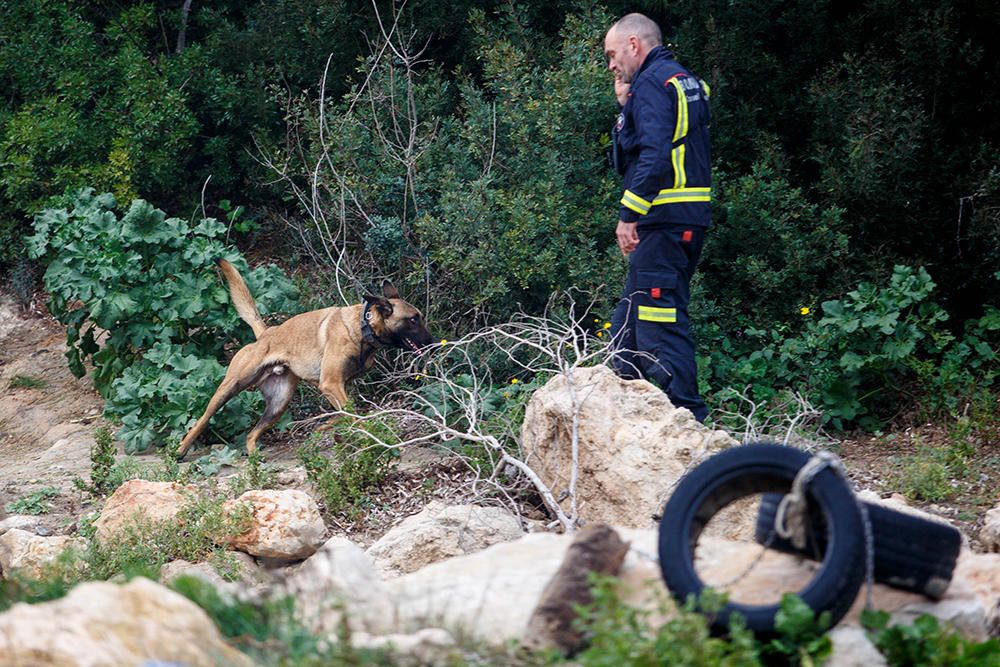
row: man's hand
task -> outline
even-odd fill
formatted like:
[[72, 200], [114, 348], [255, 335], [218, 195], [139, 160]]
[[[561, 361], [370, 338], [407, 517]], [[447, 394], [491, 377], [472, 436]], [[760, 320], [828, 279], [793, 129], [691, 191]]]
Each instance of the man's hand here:
[[624, 106], [627, 101], [630, 88], [630, 84], [623, 81], [620, 76], [616, 75], [614, 81], [614, 89], [617, 100], [620, 106]]
[[616, 231], [617, 242], [623, 255], [627, 256], [636, 248], [639, 242], [639, 238], [637, 232], [637, 223], [630, 223], [619, 220]]

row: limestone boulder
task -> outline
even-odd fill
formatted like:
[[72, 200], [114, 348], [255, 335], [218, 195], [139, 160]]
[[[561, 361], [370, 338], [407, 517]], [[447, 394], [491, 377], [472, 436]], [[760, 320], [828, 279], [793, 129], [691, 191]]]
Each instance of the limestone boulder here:
[[67, 550], [73, 548], [81, 551], [87, 547], [82, 540], [68, 536], [41, 536], [25, 530], [13, 528], [0, 535], [0, 577], [8, 577], [11, 572], [18, 570], [29, 577], [40, 577], [46, 565], [54, 561]]
[[0, 535], [12, 529], [19, 529], [40, 534], [49, 529], [42, 527], [41, 533], [39, 533], [35, 529], [41, 527], [38, 516], [14, 515], [10, 515], [0, 521]]
[[53, 601], [31, 605], [20, 603], [0, 615], [0, 665], [58, 665], [62, 667], [103, 667], [108, 665], [181, 664], [191, 667], [250, 667], [254, 664], [250, 658], [226, 644], [213, 622], [203, 610], [183, 596], [149, 580], [138, 578], [122, 585], [105, 582], [91, 582], [78, 585], [66, 597]]
[[[494, 644], [523, 639], [529, 618], [554, 574], [559, 570], [573, 536], [536, 533], [468, 555], [455, 557], [385, 582], [397, 620], [397, 632], [410, 633], [424, 627], [446, 627]], [[731, 599], [748, 604], [777, 604], [782, 592], [800, 591], [816, 573], [820, 564], [771, 550], [761, 556], [761, 546], [705, 535], [699, 542], [695, 564], [703, 581], [727, 592]], [[896, 622], [908, 622], [926, 612], [955, 627], [964, 637], [980, 641], [987, 635], [988, 614], [1000, 596], [1000, 555], [962, 552], [952, 584], [942, 599], [934, 602], [920, 595], [875, 583], [873, 590], [874, 607], [888, 611]], [[668, 595], [661, 578], [657, 555], [657, 534], [656, 530], [617, 528], [630, 547], [617, 577], [622, 581], [623, 600], [629, 604], [652, 612], [650, 622], [656, 624], [666, 619], [659, 609]], [[847, 615], [837, 627], [860, 628], [859, 617], [867, 599], [863, 588]]]
[[527, 461], [557, 498], [566, 498], [561, 502], [567, 513], [571, 508], [571, 498], [566, 496], [570, 489], [574, 437], [577, 444], [578, 471], [576, 498], [579, 515], [587, 521], [607, 523], [618, 526], [645, 528], [655, 525], [653, 517], [659, 513], [673, 485], [689, 467], [719, 450], [737, 443], [725, 432], [708, 429], [696, 421], [689, 410], [674, 407], [663, 392], [644, 380], [622, 380], [605, 366], [575, 369], [572, 373], [557, 376], [534, 393], [527, 406], [522, 432], [522, 444]]
[[1000, 504], [998, 506], [990, 510], [985, 514], [984, 523], [979, 534], [979, 540], [984, 550], [988, 552], [1000, 552]]
[[834, 628], [828, 635], [832, 644], [832, 653], [824, 667], [888, 667], [886, 659], [868, 637], [866, 632], [862, 627], [852, 625]]
[[182, 485], [174, 482], [155, 482], [138, 479], [130, 480], [119, 486], [106, 502], [99, 517], [94, 523], [96, 540], [100, 543], [106, 544], [115, 537], [141, 524], [174, 521], [195, 492], [194, 487]]
[[313, 555], [323, 543], [326, 531], [318, 506], [311, 496], [299, 490], [288, 489], [284, 490], [251, 490], [226, 503], [224, 511], [236, 513], [239, 506], [249, 506], [251, 524], [249, 529], [240, 535], [223, 539], [224, 543], [235, 549], [259, 557], [283, 561], [300, 560]]
[[454, 638], [446, 630], [439, 628], [425, 628], [411, 634], [392, 633], [385, 635], [372, 635], [362, 632], [352, 633], [350, 639], [353, 648], [361, 650], [381, 650], [390, 653], [393, 659], [393, 664], [404, 667], [415, 666], [461, 664], [461, 656]]
[[251, 555], [237, 551], [228, 551], [224, 558], [215, 563], [203, 562], [194, 563], [183, 560], [175, 560], [167, 563], [161, 568], [159, 578], [161, 583], [168, 584], [178, 577], [186, 575], [196, 577], [212, 585], [215, 589], [236, 599], [258, 599], [265, 594], [273, 578], [268, 571], [258, 566]]
[[361, 548], [343, 537], [332, 537], [313, 555], [290, 570], [285, 579], [274, 587], [272, 594], [278, 597], [292, 596], [296, 599], [295, 611], [300, 621], [317, 634], [336, 634], [345, 620], [352, 632], [363, 632], [375, 635], [390, 633], [396, 630], [394, 621], [395, 613], [388, 592], [371, 560]]
[[450, 506], [434, 501], [418, 513], [405, 519], [367, 549], [368, 554], [382, 573], [389, 576], [415, 571], [431, 563], [480, 550], [494, 544], [519, 538], [524, 533], [520, 521], [504, 508], [469, 505]]

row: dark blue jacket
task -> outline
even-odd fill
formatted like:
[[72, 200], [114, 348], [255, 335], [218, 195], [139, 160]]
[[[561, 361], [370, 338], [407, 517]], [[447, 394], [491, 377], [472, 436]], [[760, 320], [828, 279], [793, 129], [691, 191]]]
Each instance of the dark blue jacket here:
[[628, 97], [616, 126], [616, 154], [624, 176], [624, 192], [621, 200], [620, 219], [627, 222], [638, 222], [641, 227], [650, 229], [672, 225], [706, 227], [710, 225], [711, 183], [708, 86], [674, 60], [670, 51], [660, 45], [650, 51], [633, 79]]

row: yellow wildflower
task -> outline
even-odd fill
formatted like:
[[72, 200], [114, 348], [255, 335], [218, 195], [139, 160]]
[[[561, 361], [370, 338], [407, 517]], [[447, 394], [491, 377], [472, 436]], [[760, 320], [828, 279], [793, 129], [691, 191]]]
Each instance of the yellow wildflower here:
[[604, 329], [606, 330], [610, 328], [611, 328], [612, 324], [611, 322], [605, 322], [603, 326]]
[[801, 307], [800, 310], [800, 314], [804, 316], [809, 315], [811, 311], [809, 307]]
[[511, 384], [518, 384], [519, 380], [516, 378], [512, 378], [510, 381]]

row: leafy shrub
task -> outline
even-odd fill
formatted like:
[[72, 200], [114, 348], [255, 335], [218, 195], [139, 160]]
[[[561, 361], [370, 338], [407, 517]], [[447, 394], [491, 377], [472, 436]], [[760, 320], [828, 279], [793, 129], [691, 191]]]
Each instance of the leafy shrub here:
[[922, 401], [931, 413], [946, 411], [952, 415], [960, 414], [964, 405], [989, 398], [989, 393], [1000, 377], [1000, 356], [997, 352], [1000, 347], [1000, 309], [987, 305], [984, 316], [966, 323], [963, 337], [958, 339], [948, 331], [935, 332], [934, 342], [939, 354], [917, 363], [916, 370], [919, 378], [925, 385], [927, 390], [922, 397]]
[[22, 375], [14, 375], [11, 379], [8, 385], [8, 389], [30, 389], [41, 390], [47, 387], [47, 382], [42, 379], [30, 376]]
[[[722, 664], [755, 667], [772, 664], [808, 665], [821, 663], [831, 654], [832, 644], [824, 634], [829, 627], [829, 615], [819, 617], [800, 599], [790, 594], [784, 595], [776, 619], [777, 637], [767, 642], [756, 639], [738, 615], [734, 615], [727, 636], [713, 636], [707, 618], [723, 607], [724, 597], [708, 589], [698, 600], [691, 598], [667, 621], [654, 630], [649, 625], [650, 613], [621, 602], [617, 582], [613, 577], [592, 577], [593, 603], [582, 608], [576, 625], [588, 634], [589, 646], [575, 657], [580, 664], [589, 667], [680, 665], [695, 667], [715, 667]], [[668, 602], [662, 600], [661, 612], [665, 612]]]
[[939, 502], [953, 496], [956, 490], [950, 485], [954, 473], [948, 459], [950, 452], [946, 449], [939, 449], [921, 446], [916, 454], [900, 457], [898, 470], [893, 477], [894, 486], [910, 499], [920, 501]]
[[890, 667], [918, 666], [925, 667], [983, 667], [1000, 665], [1000, 640], [995, 638], [980, 642], [963, 639], [957, 632], [941, 626], [938, 619], [928, 614], [921, 615], [910, 625], [888, 625], [890, 616], [886, 611], [862, 611], [861, 620], [873, 642], [886, 659]]
[[748, 328], [790, 327], [797, 332], [800, 307], [814, 305], [820, 297], [841, 285], [848, 256], [848, 238], [845, 233], [841, 210], [833, 207], [823, 208], [811, 203], [800, 189], [792, 186], [779, 165], [759, 161], [748, 176], [718, 174], [716, 178], [717, 201], [715, 207], [717, 221], [706, 238], [704, 253], [697, 277], [697, 292], [692, 300], [692, 311], [702, 331], [706, 322], [715, 323], [720, 329], [719, 337], [737, 339]]
[[712, 360], [721, 362], [713, 370], [716, 376], [711, 385], [751, 386], [756, 398], [765, 400], [784, 387], [796, 388], [823, 408], [825, 420], [837, 427], [858, 424], [874, 429], [886, 408], [894, 407], [903, 382], [914, 377], [920, 359], [934, 352], [933, 334], [948, 315], [936, 304], [927, 300], [935, 286], [927, 270], [896, 266], [887, 286], [880, 287], [872, 283], [862, 283], [842, 299], [822, 303], [823, 316], [817, 320], [809, 320], [803, 332], [787, 338], [779, 331], [747, 330], [748, 338], [760, 343], [760, 348], [743, 357], [727, 358], [724, 350], [712, 352]]
[[48, 513], [52, 506], [50, 501], [59, 495], [59, 489], [54, 487], [47, 487], [31, 492], [14, 501], [6, 504], [5, 508], [7, 512], [19, 514], [35, 515]]
[[332, 437], [316, 436], [297, 449], [297, 454], [307, 473], [307, 477], [321, 495], [326, 511], [332, 514], [345, 513], [356, 513], [367, 498], [368, 493], [382, 482], [398, 452], [382, 443], [398, 442], [389, 425], [378, 419], [354, 420], [345, 417], [336, 419], [328, 428]]
[[[213, 219], [204, 219], [196, 225], [166, 215], [143, 200], [136, 200], [119, 220], [114, 211], [115, 199], [109, 194], [96, 195], [88, 188], [77, 194], [68, 207], [43, 210], [35, 219], [35, 234], [27, 240], [30, 255], [48, 262], [43, 282], [50, 296], [49, 311], [66, 327], [69, 367], [79, 377], [86, 372], [85, 362], [92, 364], [95, 387], [108, 399], [108, 415], [125, 423], [118, 436], [134, 452], [182, 432], [203, 408], [222, 375], [219, 361], [233, 336], [246, 343], [253, 335], [231, 307], [225, 286], [213, 269], [216, 259], [226, 258], [240, 268], [262, 313], [296, 311], [292, 283], [274, 266], [247, 271], [245, 261], [222, 241], [225, 227]], [[252, 400], [244, 397], [220, 418], [221, 429], [245, 425], [249, 417], [235, 415]]]
[[[195, 423], [208, 400], [225, 375], [225, 367], [213, 358], [184, 353], [193, 347], [157, 343], [114, 381], [105, 408], [105, 415], [122, 423], [116, 437], [126, 445], [126, 453], [142, 451], [153, 445], [163, 446], [172, 435], [183, 434]], [[259, 394], [247, 390], [232, 399], [211, 419], [212, 431], [221, 441], [239, 436], [234, 445], [241, 445], [255, 413], [259, 413], [263, 402]]]
[[251, 516], [250, 507], [240, 503], [234, 508], [224, 509], [225, 497], [192, 495], [184, 505], [176, 518], [158, 522], [148, 522], [129, 524], [107, 541], [92, 540], [87, 551], [83, 555], [89, 578], [103, 580], [119, 574], [146, 576], [157, 581], [161, 566], [172, 560], [180, 559], [196, 562], [206, 560], [225, 551], [225, 547], [220, 545], [222, 540], [242, 534], [250, 528]]
[[98, 496], [112, 492], [120, 484], [114, 484], [112, 480], [112, 472], [114, 468], [116, 451], [113, 434], [107, 426], [102, 425], [94, 431], [94, 443], [90, 451], [91, 470], [89, 484], [78, 478], [74, 478], [74, 484], [82, 491]]

